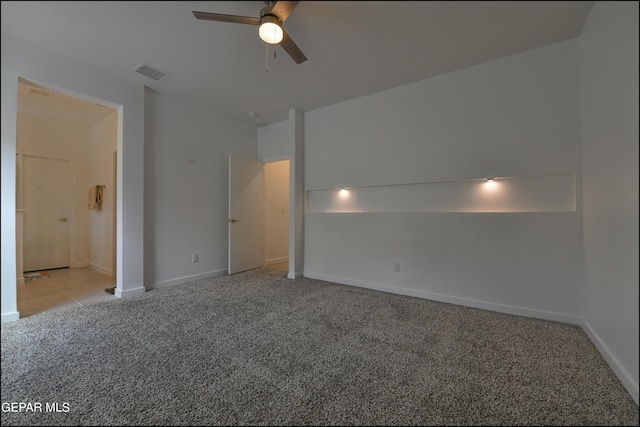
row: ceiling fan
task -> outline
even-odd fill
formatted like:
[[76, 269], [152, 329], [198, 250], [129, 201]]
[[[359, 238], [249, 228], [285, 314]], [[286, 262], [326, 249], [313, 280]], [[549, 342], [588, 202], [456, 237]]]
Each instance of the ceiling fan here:
[[198, 19], [205, 20], [227, 22], [245, 24], [259, 26], [259, 35], [262, 40], [269, 44], [279, 44], [291, 57], [298, 65], [308, 59], [283, 28], [282, 24], [288, 17], [299, 2], [297, 1], [265, 1], [266, 6], [261, 9], [259, 18], [235, 15], [193, 11], [194, 16]]

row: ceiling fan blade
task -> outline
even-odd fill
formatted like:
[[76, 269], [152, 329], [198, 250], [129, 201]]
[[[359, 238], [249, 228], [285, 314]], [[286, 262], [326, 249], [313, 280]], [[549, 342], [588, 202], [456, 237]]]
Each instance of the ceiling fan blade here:
[[237, 23], [253, 25], [260, 26], [260, 19], [258, 18], [243, 16], [204, 12], [193, 11], [194, 16], [198, 19], [204, 20]]
[[293, 41], [286, 31], [283, 28], [283, 38], [280, 44], [282, 47], [291, 57], [297, 64], [299, 64], [307, 60], [307, 58], [304, 54], [299, 48]]
[[273, 13], [280, 18], [281, 21], [284, 22], [299, 2], [300, 1], [277, 1], [273, 6], [270, 13]]

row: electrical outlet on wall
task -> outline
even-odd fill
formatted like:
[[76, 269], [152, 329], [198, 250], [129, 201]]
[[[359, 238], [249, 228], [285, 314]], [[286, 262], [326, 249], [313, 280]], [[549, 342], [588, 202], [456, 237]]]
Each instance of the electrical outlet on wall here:
[[193, 254], [192, 257], [192, 263], [197, 263], [199, 261], [199, 257], [198, 254]]

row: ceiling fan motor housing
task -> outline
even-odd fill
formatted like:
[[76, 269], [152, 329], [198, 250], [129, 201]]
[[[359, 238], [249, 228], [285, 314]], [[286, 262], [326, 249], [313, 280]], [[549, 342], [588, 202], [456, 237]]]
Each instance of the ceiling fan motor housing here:
[[272, 8], [270, 7], [266, 7], [262, 9], [261, 8], [260, 19], [260, 23], [270, 22], [276, 24], [280, 26], [282, 26], [282, 22], [280, 18], [278, 16], [271, 12]]

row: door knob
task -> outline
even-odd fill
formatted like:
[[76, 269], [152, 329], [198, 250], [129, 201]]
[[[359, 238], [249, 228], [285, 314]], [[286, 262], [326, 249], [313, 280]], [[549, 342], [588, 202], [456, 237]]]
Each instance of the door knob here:
[[233, 218], [229, 219], [230, 224], [231, 223], [234, 223], [239, 221], [238, 219], [234, 219]]
[[61, 218], [58, 218], [58, 221], [66, 222], [68, 219], [65, 217]]

